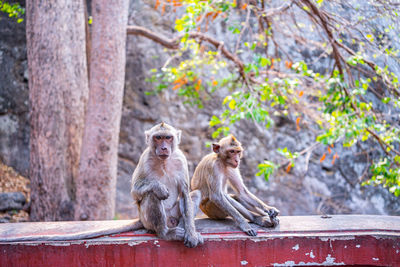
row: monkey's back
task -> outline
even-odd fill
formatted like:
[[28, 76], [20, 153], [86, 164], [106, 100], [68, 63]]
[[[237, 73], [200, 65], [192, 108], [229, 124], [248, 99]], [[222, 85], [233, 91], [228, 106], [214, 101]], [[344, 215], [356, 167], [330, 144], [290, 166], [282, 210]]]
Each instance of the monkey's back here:
[[197, 189], [201, 190], [202, 193], [204, 197], [204, 195], [208, 195], [208, 190], [207, 181], [209, 174], [214, 175], [214, 165], [216, 161], [218, 155], [214, 153], [210, 153], [204, 157], [203, 158], [195, 169], [194, 174], [191, 181], [191, 190], [195, 190]]

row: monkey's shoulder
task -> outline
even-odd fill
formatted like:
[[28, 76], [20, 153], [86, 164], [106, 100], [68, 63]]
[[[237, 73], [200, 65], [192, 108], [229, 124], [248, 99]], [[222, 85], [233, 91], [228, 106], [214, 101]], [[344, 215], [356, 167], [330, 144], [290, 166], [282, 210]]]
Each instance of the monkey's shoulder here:
[[215, 172], [218, 167], [217, 159], [217, 155], [214, 153], [210, 153], [202, 158], [202, 159], [199, 163], [196, 168], [195, 173], [197, 172], [199, 175], [206, 174], [208, 174], [207, 175]]

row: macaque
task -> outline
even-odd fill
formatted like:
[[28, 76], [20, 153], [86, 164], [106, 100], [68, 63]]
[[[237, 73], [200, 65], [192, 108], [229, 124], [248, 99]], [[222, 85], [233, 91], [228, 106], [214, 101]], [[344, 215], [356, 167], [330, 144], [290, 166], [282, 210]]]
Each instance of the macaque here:
[[[257, 232], [251, 228], [248, 221], [264, 227], [274, 227], [280, 223], [277, 217], [280, 211], [275, 208], [267, 205], [250, 192], [244, 184], [239, 170], [239, 166], [243, 151], [241, 144], [232, 134], [213, 144], [213, 152], [204, 157], [198, 165], [195, 170], [191, 183], [192, 194], [201, 197], [200, 208], [208, 217], [215, 219], [223, 219], [230, 216], [242, 231], [251, 236], [256, 236]], [[236, 194], [227, 194], [228, 184], [233, 188]]]
[[190, 194], [189, 177], [187, 163], [185, 156], [178, 147], [181, 137], [181, 131], [165, 123], [162, 123], [157, 125], [145, 132], [147, 147], [141, 156], [138, 164], [133, 174], [131, 194], [138, 207], [140, 221], [147, 230], [155, 232], [161, 238], [167, 240], [183, 240], [186, 247], [193, 247], [203, 243], [203, 237], [195, 230], [193, 204]]

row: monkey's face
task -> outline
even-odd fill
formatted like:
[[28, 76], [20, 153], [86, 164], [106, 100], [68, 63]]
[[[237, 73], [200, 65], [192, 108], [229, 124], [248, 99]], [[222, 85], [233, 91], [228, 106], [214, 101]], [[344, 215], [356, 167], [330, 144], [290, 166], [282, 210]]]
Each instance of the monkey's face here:
[[233, 168], [237, 168], [239, 166], [242, 155], [243, 149], [240, 142], [232, 135], [231, 135], [221, 139], [218, 143], [214, 143], [213, 146], [213, 151], [218, 154], [218, 157], [222, 160], [225, 165]]
[[154, 134], [152, 138], [155, 150], [155, 154], [161, 159], [164, 160], [168, 158], [171, 155], [173, 147], [174, 137], [173, 135], [165, 134], [166, 135], [158, 134]]
[[228, 165], [233, 168], [237, 168], [239, 166], [242, 154], [242, 149], [236, 148], [231, 148], [225, 151], [226, 158], [225, 156], [227, 166]]

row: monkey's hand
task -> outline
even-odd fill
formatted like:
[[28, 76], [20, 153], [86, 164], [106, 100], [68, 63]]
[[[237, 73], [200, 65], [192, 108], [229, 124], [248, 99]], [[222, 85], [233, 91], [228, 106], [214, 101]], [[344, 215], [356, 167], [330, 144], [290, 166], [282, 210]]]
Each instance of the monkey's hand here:
[[271, 220], [278, 216], [280, 212], [280, 211], [274, 207], [270, 207], [267, 211], [268, 214], [271, 219]]
[[204, 240], [200, 233], [196, 232], [195, 233], [191, 233], [187, 231], [186, 232], [184, 238], [184, 242], [185, 246], [191, 248], [195, 247], [204, 243]]
[[168, 188], [164, 184], [160, 183], [153, 189], [154, 194], [156, 195], [158, 199], [163, 200], [167, 199], [169, 196]]
[[257, 236], [257, 231], [256, 231], [253, 229], [251, 227], [248, 223], [244, 223], [240, 225], [239, 224], [239, 228], [247, 234], [247, 235], [252, 236]]
[[273, 207], [272, 206], [268, 212], [268, 214], [270, 218], [271, 224], [272, 222], [272, 227], [276, 227], [279, 223], [279, 219], [277, 217], [279, 214], [279, 210]]

